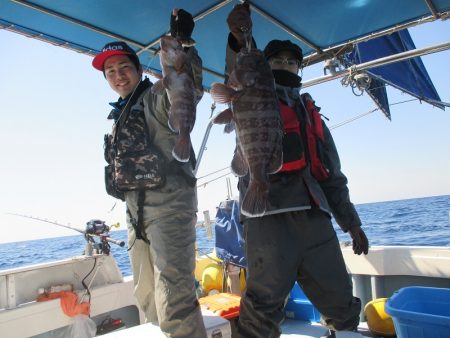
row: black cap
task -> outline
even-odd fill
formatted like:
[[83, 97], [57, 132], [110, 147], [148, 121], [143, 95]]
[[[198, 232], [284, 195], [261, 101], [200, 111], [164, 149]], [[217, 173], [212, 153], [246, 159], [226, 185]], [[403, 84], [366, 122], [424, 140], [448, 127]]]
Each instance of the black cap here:
[[267, 45], [264, 50], [264, 54], [266, 58], [267, 59], [281, 51], [285, 51], [286, 50], [294, 52], [295, 56], [300, 62], [301, 63], [303, 59], [303, 53], [301, 48], [297, 45], [288, 40], [271, 40]]
[[96, 55], [92, 62], [93, 67], [101, 71], [105, 70], [104, 69], [104, 63], [106, 59], [114, 55], [129, 55], [135, 64], [137, 61], [137, 68], [139, 68], [139, 60], [134, 50], [128, 46], [125, 42], [119, 41], [115, 42], [111, 42], [106, 44], [102, 49], [100, 53]]

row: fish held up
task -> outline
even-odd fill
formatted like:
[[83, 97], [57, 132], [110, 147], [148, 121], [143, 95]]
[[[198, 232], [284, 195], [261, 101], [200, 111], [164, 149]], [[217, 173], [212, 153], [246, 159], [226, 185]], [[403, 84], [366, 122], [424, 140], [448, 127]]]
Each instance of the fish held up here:
[[161, 38], [160, 62], [163, 74], [163, 78], [155, 83], [152, 87], [152, 92], [158, 94], [163, 94], [166, 90], [170, 104], [168, 123], [169, 128], [178, 134], [174, 147], [172, 151], [172, 156], [178, 161], [188, 163], [191, 151], [191, 141], [190, 134], [194, 126], [196, 118], [196, 106], [198, 102], [198, 95], [192, 78], [190, 72], [190, 68], [187, 63], [188, 57], [181, 44], [177, 39], [169, 36], [165, 36]]
[[230, 107], [217, 115], [211, 121], [216, 124], [228, 124], [232, 122], [236, 131], [236, 146], [231, 165], [232, 171], [238, 176], [244, 176], [249, 174], [249, 184], [242, 201], [241, 210], [242, 214], [251, 217], [263, 216], [267, 208], [269, 188], [269, 180], [268, 175], [278, 172], [282, 165], [282, 140], [283, 130], [275, 88], [275, 84], [272, 71], [262, 52], [256, 49], [249, 50], [243, 49], [237, 56], [235, 69], [231, 74], [227, 85], [216, 83], [212, 85], [210, 93], [216, 103], [230, 103]]

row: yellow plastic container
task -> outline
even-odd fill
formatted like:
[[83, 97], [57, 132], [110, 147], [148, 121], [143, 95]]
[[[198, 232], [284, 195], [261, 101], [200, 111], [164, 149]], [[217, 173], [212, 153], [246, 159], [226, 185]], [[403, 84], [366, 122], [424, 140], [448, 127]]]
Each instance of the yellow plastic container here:
[[201, 286], [204, 292], [208, 293], [213, 290], [221, 291], [223, 286], [223, 268], [219, 264], [215, 263], [216, 264], [211, 264], [206, 267], [203, 271], [201, 281]]
[[[202, 287], [204, 293], [207, 294], [212, 290], [216, 290], [219, 292], [225, 291], [221, 288], [223, 288], [223, 275], [224, 277], [222, 262], [214, 253], [207, 255], [196, 257], [195, 277], [200, 283], [201, 289]], [[242, 293], [246, 285], [244, 269], [241, 269], [239, 278], [240, 290]]]
[[391, 316], [385, 312], [384, 308], [386, 302], [388, 298], [380, 298], [371, 301], [366, 304], [364, 311], [367, 321], [368, 327], [372, 334], [379, 336], [395, 336], [395, 330], [393, 321]]
[[217, 261], [220, 261], [216, 256], [214, 252], [213, 252], [208, 255], [209, 256], [203, 255], [196, 258], [195, 277], [198, 281], [201, 281], [203, 272], [207, 266], [211, 265], [212, 264], [218, 264]]

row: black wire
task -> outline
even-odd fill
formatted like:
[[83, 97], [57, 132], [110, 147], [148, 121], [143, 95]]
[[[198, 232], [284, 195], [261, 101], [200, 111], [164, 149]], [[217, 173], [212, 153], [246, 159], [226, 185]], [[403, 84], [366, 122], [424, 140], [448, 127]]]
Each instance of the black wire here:
[[135, 237], [133, 242], [129, 248], [128, 247], [127, 252], [131, 250], [134, 245], [136, 241], [136, 237]]
[[92, 273], [96, 265], [97, 259], [98, 258], [94, 258], [94, 264], [92, 268], [87, 275], [83, 278], [81, 282], [86, 291], [89, 298], [88, 303], [89, 301], [89, 305], [91, 301], [91, 295], [90, 291], [88, 287], [85, 283], [86, 278]]

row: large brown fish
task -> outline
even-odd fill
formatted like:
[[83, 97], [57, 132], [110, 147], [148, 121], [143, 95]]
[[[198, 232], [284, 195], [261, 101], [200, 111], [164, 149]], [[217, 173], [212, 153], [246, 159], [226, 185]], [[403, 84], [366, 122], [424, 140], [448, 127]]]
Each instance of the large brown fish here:
[[278, 99], [276, 95], [274, 78], [270, 67], [263, 54], [260, 50], [254, 49], [250, 51], [243, 50], [238, 54], [235, 69], [231, 74], [227, 85], [216, 83], [212, 84], [211, 93], [214, 100], [219, 103], [231, 103], [231, 108], [227, 109], [213, 118], [213, 123], [220, 124], [233, 122], [236, 130], [236, 147], [231, 166], [233, 172], [238, 176], [243, 176], [249, 173], [249, 186], [242, 201], [241, 212], [247, 216], [260, 216], [264, 215], [267, 205], [269, 186], [268, 174], [277, 172], [282, 167], [282, 136], [283, 132], [279, 109]]
[[160, 62], [163, 74], [163, 78], [155, 83], [152, 88], [153, 93], [162, 94], [166, 89], [170, 105], [168, 125], [171, 130], [178, 133], [178, 136], [172, 152], [173, 157], [180, 162], [185, 162], [189, 161], [191, 145], [190, 133], [194, 127], [196, 116], [196, 106], [198, 102], [198, 97], [194, 83], [190, 73], [190, 69], [187, 63], [188, 57], [181, 44], [177, 39], [169, 36], [165, 36], [161, 38]]

